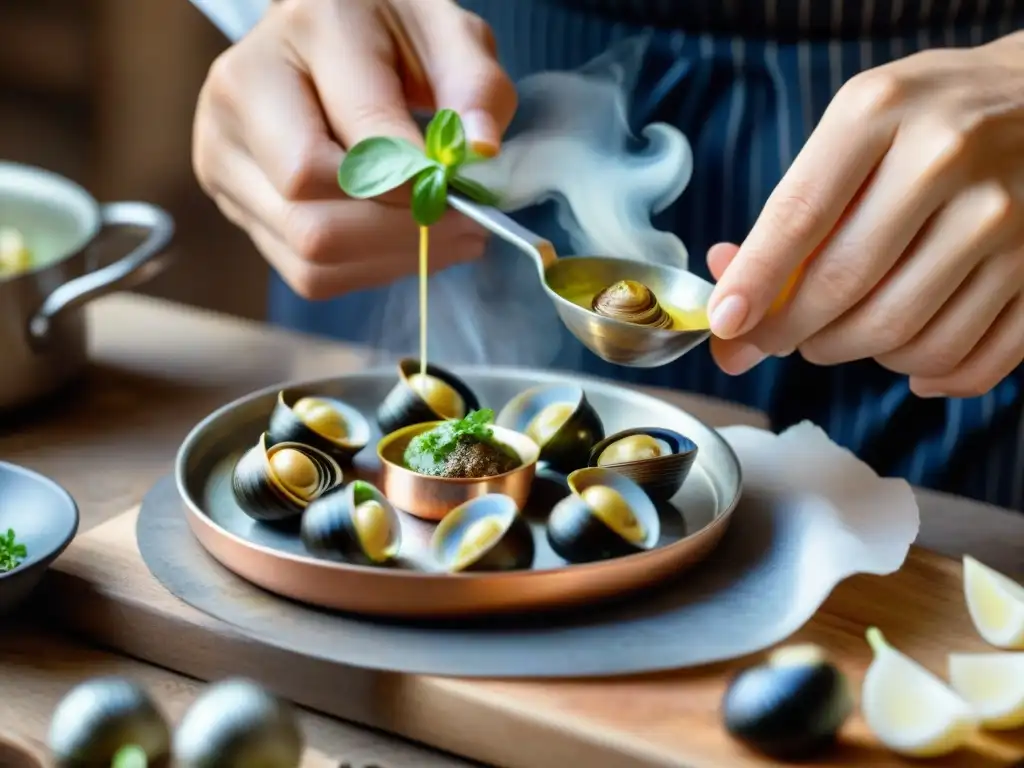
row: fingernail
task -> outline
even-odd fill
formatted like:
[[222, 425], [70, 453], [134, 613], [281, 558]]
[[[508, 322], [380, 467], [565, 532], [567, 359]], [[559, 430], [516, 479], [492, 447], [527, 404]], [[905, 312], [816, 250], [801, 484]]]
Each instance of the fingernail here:
[[751, 344], [742, 344], [730, 357], [729, 372], [733, 375], [740, 375], [747, 372], [765, 360], [768, 356], [757, 347]]
[[780, 352], [775, 354], [774, 356], [780, 358], [785, 358], [790, 356], [796, 351], [794, 347]]
[[501, 139], [499, 130], [491, 115], [483, 111], [475, 110], [469, 112], [461, 118], [469, 145], [473, 151], [486, 157], [493, 157], [498, 154]]
[[749, 311], [748, 303], [742, 296], [734, 295], [728, 295], [716, 305], [709, 318], [712, 333], [720, 338], [729, 339], [739, 334]]

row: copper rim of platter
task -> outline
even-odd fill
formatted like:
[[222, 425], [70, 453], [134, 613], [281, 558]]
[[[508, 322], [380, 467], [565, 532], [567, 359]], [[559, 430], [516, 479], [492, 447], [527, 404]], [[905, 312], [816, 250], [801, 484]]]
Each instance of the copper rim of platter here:
[[[451, 617], [577, 606], [653, 586], [701, 562], [714, 549], [726, 530], [742, 492], [742, 473], [737, 457], [727, 442], [703, 422], [664, 400], [599, 379], [502, 368], [461, 367], [452, 371], [461, 377], [519, 380], [521, 388], [570, 380], [590, 390], [638, 400], [658, 409], [672, 409], [706, 430], [720, 445], [736, 475], [732, 498], [727, 502], [719, 501], [714, 518], [698, 530], [678, 540], [641, 553], [596, 562], [503, 572], [453, 573], [384, 568], [327, 560], [280, 550], [247, 539], [222, 527], [198, 506], [189, 490], [188, 463], [191, 452], [205, 445], [208, 451], [212, 427], [256, 401], [269, 398], [271, 407], [281, 386], [270, 387], [248, 394], [214, 411], [191, 430], [179, 450], [174, 473], [190, 528], [204, 549], [227, 569], [246, 580], [279, 595], [329, 609], [373, 615], [410, 618]], [[289, 389], [315, 390], [319, 387], [333, 387], [358, 378], [393, 380], [395, 372], [391, 368], [288, 384]]]

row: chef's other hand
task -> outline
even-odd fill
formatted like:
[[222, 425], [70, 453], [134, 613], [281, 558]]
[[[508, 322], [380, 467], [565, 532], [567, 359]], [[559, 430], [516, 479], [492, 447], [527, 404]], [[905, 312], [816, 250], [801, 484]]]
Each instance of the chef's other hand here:
[[[296, 292], [307, 299], [321, 299], [390, 282], [416, 270], [417, 228], [409, 210], [408, 187], [374, 200], [348, 200], [338, 187], [337, 172], [346, 148], [375, 135], [401, 136], [422, 146], [422, 136], [409, 110], [452, 108], [462, 115], [468, 137], [478, 152], [495, 154], [516, 106], [515, 88], [496, 60], [494, 39], [488, 25], [450, 0], [279, 0], [249, 34], [214, 61], [200, 95], [194, 124], [193, 161], [199, 182], [225, 215], [249, 234], [261, 252]], [[483, 230], [452, 210], [431, 229], [432, 268], [439, 269], [480, 256], [486, 241]]]
[[743, 373], [769, 355], [784, 355], [797, 350], [811, 363], [828, 365], [872, 357], [892, 371], [909, 375], [912, 390], [922, 396], [971, 397], [986, 393], [1024, 360], [1024, 34], [1015, 34], [979, 48], [926, 51], [856, 76], [840, 90], [738, 251], [723, 244], [708, 254], [712, 269], [721, 275], [709, 304], [716, 361], [729, 373]]

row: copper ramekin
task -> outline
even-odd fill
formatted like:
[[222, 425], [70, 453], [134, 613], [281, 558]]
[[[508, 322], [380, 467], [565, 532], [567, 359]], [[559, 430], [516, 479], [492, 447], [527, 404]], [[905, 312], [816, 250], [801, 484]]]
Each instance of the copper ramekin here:
[[487, 494], [498, 493], [511, 497], [520, 508], [524, 506], [530, 494], [540, 450], [536, 443], [521, 433], [495, 425], [491, 426], [495, 438], [513, 449], [522, 461], [521, 466], [503, 474], [480, 478], [446, 478], [420, 474], [403, 466], [402, 456], [409, 443], [414, 437], [439, 425], [442, 420], [412, 425], [392, 432], [379, 441], [377, 451], [381, 464], [381, 490], [391, 503], [407, 513], [426, 520], [440, 520], [450, 511], [470, 499]]

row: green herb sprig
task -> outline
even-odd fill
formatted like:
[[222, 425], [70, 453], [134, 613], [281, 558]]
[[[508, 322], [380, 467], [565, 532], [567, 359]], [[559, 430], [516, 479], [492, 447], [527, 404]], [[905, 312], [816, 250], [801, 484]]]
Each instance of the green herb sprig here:
[[130, 744], [120, 748], [115, 754], [111, 764], [111, 768], [147, 768], [148, 764], [148, 759], [146, 751], [137, 745]]
[[460, 420], [448, 420], [434, 428], [418, 435], [411, 440], [404, 453], [403, 458], [407, 467], [422, 474], [436, 474], [457, 446], [461, 438], [470, 437], [482, 442], [493, 443], [494, 435], [490, 425], [494, 418], [494, 411], [490, 409], [481, 409], [470, 413]]
[[25, 546], [17, 541], [15, 532], [12, 528], [8, 528], [6, 535], [0, 535], [0, 574], [11, 571], [18, 567], [27, 555], [27, 550]]
[[360, 199], [376, 197], [409, 182], [413, 181], [411, 205], [413, 217], [420, 226], [429, 227], [438, 221], [446, 211], [449, 186], [483, 205], [497, 205], [499, 198], [495, 193], [460, 173], [461, 168], [482, 158], [468, 147], [462, 121], [454, 110], [442, 109], [436, 113], [426, 128], [424, 151], [405, 139], [390, 137], [372, 137], [359, 142], [347, 154], [339, 167], [338, 180], [341, 189], [350, 197]]

